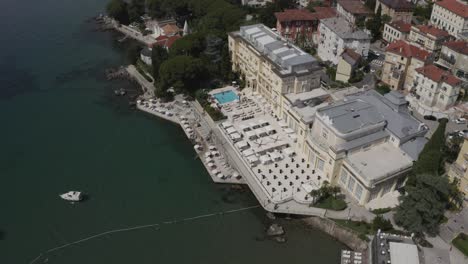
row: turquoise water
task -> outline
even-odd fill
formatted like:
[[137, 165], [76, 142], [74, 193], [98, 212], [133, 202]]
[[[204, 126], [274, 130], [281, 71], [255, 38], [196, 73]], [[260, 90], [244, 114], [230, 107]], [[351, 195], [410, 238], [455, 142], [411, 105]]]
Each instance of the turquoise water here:
[[214, 94], [213, 95], [217, 101], [221, 104], [223, 104], [231, 102], [239, 99], [237, 95], [234, 91], [230, 90], [226, 91]]
[[[213, 184], [180, 128], [129, 108], [127, 99], [113, 96], [113, 89], [127, 86], [126, 82], [107, 82], [103, 77], [103, 70], [125, 63], [124, 54], [112, 34], [96, 31], [94, 25], [87, 20], [105, 7], [106, 0], [60, 0], [26, 1], [4, 0], [0, 2], [3, 23], [0, 29], [0, 181], [0, 264], [30, 263], [40, 252], [95, 234], [112, 229], [154, 223], [258, 204], [250, 192], [233, 191], [227, 186]], [[320, 232], [306, 229], [292, 221], [285, 221], [288, 242], [281, 245], [263, 238], [266, 219], [263, 210], [257, 209], [239, 213], [165, 226], [158, 230], [148, 229], [106, 236], [60, 250], [45, 256], [50, 264], [107, 263], [119, 264], [140, 263], [338, 263], [339, 251], [343, 246]], [[57, 195], [70, 190], [81, 190], [90, 195], [85, 203], [72, 205], [60, 199]]]

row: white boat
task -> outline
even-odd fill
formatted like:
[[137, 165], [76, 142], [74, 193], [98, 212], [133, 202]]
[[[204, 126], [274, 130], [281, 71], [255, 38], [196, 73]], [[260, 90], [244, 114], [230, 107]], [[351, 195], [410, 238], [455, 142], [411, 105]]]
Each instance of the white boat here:
[[69, 192], [59, 195], [62, 199], [69, 201], [76, 202], [81, 201], [83, 197], [82, 198], [82, 193], [77, 191], [69, 191]]

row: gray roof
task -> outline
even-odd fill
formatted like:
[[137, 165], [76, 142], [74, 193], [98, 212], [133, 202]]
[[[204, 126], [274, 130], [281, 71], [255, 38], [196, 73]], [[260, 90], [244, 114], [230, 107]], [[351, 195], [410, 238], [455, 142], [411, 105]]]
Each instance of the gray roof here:
[[339, 144], [334, 147], [334, 151], [337, 152], [343, 151], [347, 151], [370, 144], [379, 140], [389, 137], [389, 133], [384, 130], [368, 135], [340, 144]]
[[406, 104], [398, 105], [394, 103], [402, 103], [401, 98], [394, 93], [384, 97], [374, 90], [370, 90], [363, 92], [354, 94], [346, 97], [349, 100], [363, 100], [374, 106], [376, 111], [382, 115], [387, 122], [387, 128], [390, 132], [401, 140], [409, 139], [418, 135], [423, 136], [427, 131], [427, 127], [422, 123], [409, 114]]
[[358, 100], [343, 101], [333, 105], [319, 109], [317, 112], [321, 115], [323, 120], [330, 125], [340, 133], [347, 134], [359, 130], [363, 130], [367, 128], [375, 127], [375, 125], [379, 125], [383, 128], [385, 124], [385, 119], [373, 105], [363, 100], [357, 99]]
[[279, 69], [283, 73], [291, 73], [293, 72], [298, 73], [305, 72], [308, 70], [315, 70], [317, 65], [317, 60], [309, 54], [303, 51], [294, 45], [290, 43], [269, 28], [261, 24], [255, 24], [241, 27], [239, 32], [232, 33], [242, 38], [260, 53], [269, 58]]
[[345, 39], [366, 40], [370, 41], [370, 35], [365, 32], [362, 30], [357, 30], [354, 28], [352, 26], [347, 20], [341, 17], [331, 17], [333, 18], [323, 19], [321, 20], [321, 24], [322, 24], [337, 34], [340, 38]]
[[428, 140], [424, 137], [418, 137], [406, 142], [399, 147], [409, 156], [414, 160], [418, 159], [420, 153], [424, 147]]

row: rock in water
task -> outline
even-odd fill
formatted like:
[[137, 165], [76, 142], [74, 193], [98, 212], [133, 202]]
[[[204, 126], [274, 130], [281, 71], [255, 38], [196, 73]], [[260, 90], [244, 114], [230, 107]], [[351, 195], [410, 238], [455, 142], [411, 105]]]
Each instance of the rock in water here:
[[267, 212], [266, 215], [270, 220], [275, 220], [276, 218], [274, 214], [270, 212]]
[[267, 235], [270, 236], [279, 236], [284, 234], [284, 230], [283, 227], [275, 223], [274, 222], [267, 230]]
[[286, 238], [283, 236], [277, 236], [276, 238], [275, 236], [275, 241], [279, 243], [285, 243], [286, 242]]

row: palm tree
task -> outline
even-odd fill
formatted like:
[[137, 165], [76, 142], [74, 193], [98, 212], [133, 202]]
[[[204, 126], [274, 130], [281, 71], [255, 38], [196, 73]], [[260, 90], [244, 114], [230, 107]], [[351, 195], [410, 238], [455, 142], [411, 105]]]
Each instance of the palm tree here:
[[316, 202], [321, 195], [321, 193], [320, 189], [315, 189], [311, 191], [310, 194], [313, 199], [312, 204], [313, 205], [315, 205]]

